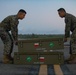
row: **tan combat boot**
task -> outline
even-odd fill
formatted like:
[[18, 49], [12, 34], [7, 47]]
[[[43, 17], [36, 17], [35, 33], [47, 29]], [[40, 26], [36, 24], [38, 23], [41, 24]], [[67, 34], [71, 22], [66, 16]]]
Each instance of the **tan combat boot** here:
[[10, 60], [9, 55], [3, 55], [3, 63], [6, 64], [12, 64], [13, 62], [14, 61]]
[[74, 59], [75, 55], [73, 54], [69, 55], [71, 56], [65, 61], [70, 61]]
[[68, 61], [69, 64], [76, 64], [76, 55], [72, 55], [74, 56], [72, 60]]

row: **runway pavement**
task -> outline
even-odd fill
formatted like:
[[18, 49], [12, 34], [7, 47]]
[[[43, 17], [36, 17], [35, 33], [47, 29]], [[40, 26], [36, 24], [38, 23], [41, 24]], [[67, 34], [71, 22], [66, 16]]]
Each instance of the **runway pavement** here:
[[[2, 63], [3, 49], [3, 44], [1, 40], [0, 41], [0, 75], [38, 75], [40, 67], [40, 65], [22, 65], [8, 64], [4, 64]], [[63, 65], [61, 66], [63, 71], [65, 72], [64, 75], [76, 75], [76, 64], [64, 64], [64, 67]], [[69, 46], [65, 46], [64, 49], [64, 56], [66, 60], [69, 56]], [[54, 65], [50, 65], [50, 68], [48, 67], [47, 66], [48, 70], [48, 75], [56, 75], [53, 73], [53, 69], [52, 66]], [[17, 52], [18, 50], [17, 46], [14, 46], [13, 52], [12, 55], [13, 57], [14, 52]], [[70, 43], [68, 42], [64, 45], [68, 45]], [[63, 66], [63, 67], [62, 68], [62, 66]]]

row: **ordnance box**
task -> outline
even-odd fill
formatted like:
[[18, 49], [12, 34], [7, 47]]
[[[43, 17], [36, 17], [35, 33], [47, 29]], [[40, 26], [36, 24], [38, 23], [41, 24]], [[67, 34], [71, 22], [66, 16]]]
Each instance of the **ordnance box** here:
[[64, 64], [64, 56], [63, 52], [22, 52], [24, 53], [15, 52], [14, 55], [14, 64], [24, 64], [22, 65], [27, 64]]
[[64, 49], [64, 47], [63, 38], [44, 38], [46, 39], [43, 38], [39, 39], [41, 38], [37, 38], [35, 39], [21, 40], [18, 41], [18, 52], [31, 52], [29, 51], [34, 52], [41, 52], [39, 51], [44, 52], [49, 52], [51, 50], [59, 50]]

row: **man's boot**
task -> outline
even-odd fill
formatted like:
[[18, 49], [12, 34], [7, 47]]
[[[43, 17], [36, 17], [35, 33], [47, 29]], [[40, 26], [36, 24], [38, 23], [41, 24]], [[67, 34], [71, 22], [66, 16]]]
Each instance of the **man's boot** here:
[[9, 54], [9, 59], [13, 61], [13, 57], [10, 55]]
[[74, 54], [71, 54], [69, 58], [66, 60], [64, 61], [67, 62], [73, 60], [75, 56]]
[[74, 54], [72, 54], [68, 60], [65, 61], [69, 64], [76, 63], [75, 61], [76, 59], [76, 55]]
[[75, 57], [71, 60], [67, 62], [70, 64], [76, 64], [76, 55], [73, 56]]
[[6, 64], [12, 64], [13, 62], [14, 61], [10, 59], [9, 56], [10, 55], [3, 55], [3, 63]]
[[68, 62], [68, 64], [76, 64], [76, 58], [72, 59], [74, 60]]

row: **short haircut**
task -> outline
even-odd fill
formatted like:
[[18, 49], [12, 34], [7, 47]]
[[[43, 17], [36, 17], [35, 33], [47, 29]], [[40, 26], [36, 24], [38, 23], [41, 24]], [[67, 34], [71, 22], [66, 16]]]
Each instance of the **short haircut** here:
[[17, 12], [19, 13], [20, 12], [27, 14], [27, 12], [25, 10], [21, 9]]
[[64, 8], [60, 8], [56, 11], [62, 11], [66, 12]]

